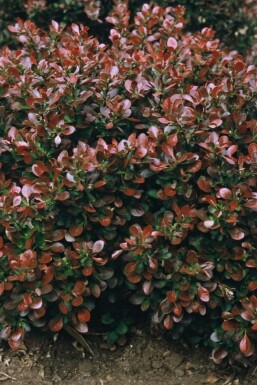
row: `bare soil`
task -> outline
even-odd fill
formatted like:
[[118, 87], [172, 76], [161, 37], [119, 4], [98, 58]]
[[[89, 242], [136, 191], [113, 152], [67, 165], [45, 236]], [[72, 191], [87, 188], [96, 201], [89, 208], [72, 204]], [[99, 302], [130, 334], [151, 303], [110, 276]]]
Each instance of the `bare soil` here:
[[26, 341], [27, 349], [15, 353], [5, 348], [0, 351], [0, 381], [5, 385], [13, 384], [18, 385], [126, 385], [134, 384], [141, 385], [195, 385], [206, 384], [229, 385], [257, 385], [257, 375], [253, 366], [249, 369], [232, 368], [217, 366], [210, 359], [210, 352], [202, 348], [192, 348], [180, 343], [167, 341], [160, 337], [156, 338], [137, 330], [124, 347], [119, 347], [114, 351], [110, 351], [104, 343], [102, 337], [90, 336], [86, 338], [95, 354], [92, 358], [86, 353], [66, 334], [61, 334], [55, 343], [50, 336], [33, 335]]

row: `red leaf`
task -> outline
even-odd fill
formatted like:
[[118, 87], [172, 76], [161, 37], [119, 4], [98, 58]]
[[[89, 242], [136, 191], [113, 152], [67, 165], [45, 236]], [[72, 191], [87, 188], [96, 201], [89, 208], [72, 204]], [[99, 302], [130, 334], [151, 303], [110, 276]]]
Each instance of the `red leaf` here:
[[229, 332], [233, 332], [240, 328], [240, 324], [235, 320], [231, 320], [233, 319], [229, 320], [225, 320], [222, 324], [223, 331], [224, 330]]
[[59, 316], [53, 319], [49, 322], [49, 327], [52, 332], [58, 332], [62, 329], [64, 324], [63, 323], [63, 318]]
[[77, 281], [74, 285], [73, 290], [72, 288], [72, 293], [76, 295], [80, 295], [84, 293], [86, 288], [85, 282], [81, 281]]
[[84, 231], [84, 227], [82, 225], [74, 224], [70, 226], [69, 231], [69, 232], [72, 237], [76, 237], [80, 236], [83, 232]]
[[83, 304], [83, 297], [80, 295], [76, 297], [72, 300], [72, 305], [76, 307], [77, 307]]
[[166, 293], [168, 294], [166, 295], [168, 300], [171, 302], [175, 303], [177, 299], [177, 296], [174, 291], [170, 291]]
[[251, 291], [253, 291], [257, 289], [257, 281], [251, 281], [249, 284], [248, 289]]
[[36, 176], [40, 177], [43, 173], [48, 171], [46, 167], [43, 162], [39, 161], [35, 163], [32, 167], [32, 171]]
[[80, 322], [85, 323], [89, 321], [91, 317], [91, 314], [89, 310], [85, 308], [83, 309], [82, 309], [78, 312], [77, 317]]
[[210, 298], [210, 297], [209, 293], [207, 289], [201, 286], [198, 289], [198, 294], [200, 299], [204, 302], [209, 302]]

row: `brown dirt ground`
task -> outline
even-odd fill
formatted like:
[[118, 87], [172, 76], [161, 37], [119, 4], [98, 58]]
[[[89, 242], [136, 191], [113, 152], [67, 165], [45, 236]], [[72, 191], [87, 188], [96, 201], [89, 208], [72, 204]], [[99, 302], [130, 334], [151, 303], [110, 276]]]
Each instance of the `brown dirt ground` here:
[[210, 358], [210, 352], [202, 348], [190, 348], [186, 345], [176, 342], [165, 341], [162, 337], [151, 337], [138, 329], [124, 347], [119, 347], [114, 351], [110, 351], [104, 343], [102, 337], [91, 336], [86, 337], [95, 355], [91, 357], [77, 346], [69, 336], [61, 334], [55, 343], [51, 337], [39, 335], [33, 335], [27, 342], [28, 350], [13, 352], [7, 349], [0, 349], [0, 381], [5, 385], [56, 385], [60, 384], [67, 385], [130, 385], [134, 384], [141, 385], [193, 385], [210, 384], [223, 385], [257, 385], [257, 374], [254, 366], [249, 369], [228, 368], [215, 365]]

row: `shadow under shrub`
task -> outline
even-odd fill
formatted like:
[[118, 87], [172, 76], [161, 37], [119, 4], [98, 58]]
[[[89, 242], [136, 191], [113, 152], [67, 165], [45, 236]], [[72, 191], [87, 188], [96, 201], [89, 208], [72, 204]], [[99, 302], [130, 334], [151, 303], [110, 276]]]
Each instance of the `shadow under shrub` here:
[[[144, 5], [135, 18], [134, 26], [130, 27], [126, 5], [118, 4], [107, 20], [115, 25], [110, 34], [111, 45], [105, 45], [89, 35], [87, 27], [74, 25], [64, 31], [57, 22], [52, 22], [49, 34], [40, 30], [30, 21], [20, 22], [10, 28], [24, 47], [14, 51], [2, 49], [0, 63], [0, 152], [1, 156], [0, 167], [0, 338], [8, 341], [12, 349], [20, 348], [25, 333], [33, 326], [57, 332], [65, 325], [72, 325], [78, 332], [87, 333], [92, 313], [103, 314], [103, 324], [116, 324], [109, 312], [108, 303], [127, 306], [128, 300], [150, 314], [153, 323], [178, 335], [186, 331], [198, 340], [204, 337], [213, 348], [213, 361], [220, 362], [226, 357], [243, 362], [256, 358], [257, 300], [256, 218], [257, 202], [256, 174], [257, 170], [256, 68], [245, 64], [241, 56], [221, 50], [209, 27], [195, 34], [183, 33], [184, 9]], [[127, 323], [116, 330], [115, 338], [127, 331]]]

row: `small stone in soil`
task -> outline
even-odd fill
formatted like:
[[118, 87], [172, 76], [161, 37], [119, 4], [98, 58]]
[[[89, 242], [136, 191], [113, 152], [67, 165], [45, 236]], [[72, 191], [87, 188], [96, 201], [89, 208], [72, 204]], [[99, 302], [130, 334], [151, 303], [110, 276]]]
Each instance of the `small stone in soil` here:
[[174, 370], [175, 375], [179, 377], [183, 377], [185, 373], [183, 369], [179, 368], [178, 368]]
[[158, 369], [162, 368], [164, 364], [163, 361], [157, 360], [153, 360], [152, 364], [152, 368], [154, 369]]

